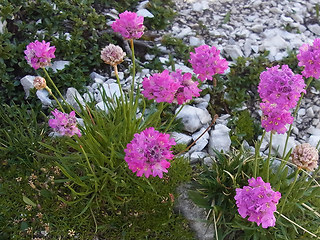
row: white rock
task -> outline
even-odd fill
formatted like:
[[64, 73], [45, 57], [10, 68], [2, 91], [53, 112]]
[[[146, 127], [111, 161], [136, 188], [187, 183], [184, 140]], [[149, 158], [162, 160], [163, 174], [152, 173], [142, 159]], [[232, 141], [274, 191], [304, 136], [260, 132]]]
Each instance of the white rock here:
[[[190, 68], [182, 64], [177, 64], [176, 62], [175, 67], [176, 70], [181, 69], [183, 73], [187, 73], [190, 72], [188, 73], [193, 73], [193, 70]], [[171, 67], [170, 68], [171, 70]]]
[[155, 55], [152, 55], [147, 53], [145, 56], [145, 59], [149, 61], [154, 59], [155, 57]]
[[[203, 127], [201, 129], [193, 134], [192, 135], [192, 139], [195, 141], [199, 137], [201, 136], [200, 140], [201, 139], [209, 139], [209, 133], [204, 131], [207, 129]], [[203, 136], [200, 135], [203, 134]]]
[[221, 117], [220, 115], [216, 121], [216, 124], [220, 124], [227, 125], [228, 121], [228, 118], [232, 115], [228, 114], [222, 114]]
[[[287, 134], [280, 134], [274, 133], [272, 139], [272, 149], [278, 153], [276, 154], [280, 157], [282, 157], [284, 151], [285, 141], [286, 143]], [[296, 145], [296, 143], [294, 137], [289, 137], [288, 142], [286, 149], [286, 154], [288, 153], [290, 149], [293, 149]], [[265, 136], [265, 137], [269, 144], [270, 138], [270, 132], [268, 132]]]
[[95, 72], [93, 72], [90, 74], [90, 78], [93, 80], [97, 78], [99, 78], [103, 80], [104, 82], [106, 79], [106, 77], [104, 77], [101, 75]]
[[288, 45], [287, 43], [280, 35], [276, 34], [278, 35], [271, 37], [264, 40], [263, 41], [261, 45], [262, 49], [263, 50], [267, 50], [272, 51], [269, 49], [273, 48], [276, 48], [276, 53], [278, 50], [285, 49], [289, 46]]
[[94, 81], [96, 83], [101, 84], [105, 81], [103, 79], [99, 78], [95, 78]]
[[[208, 111], [206, 110], [187, 105], [186, 105], [177, 116], [178, 119], [181, 118], [184, 125], [184, 129], [187, 131], [192, 133], [201, 128], [203, 124], [209, 123], [212, 119]], [[180, 109], [176, 109], [176, 113], [178, 110]]]
[[190, 163], [193, 164], [199, 162], [200, 159], [203, 159], [208, 156], [208, 154], [204, 152], [193, 152], [190, 156]]
[[263, 31], [264, 27], [262, 24], [258, 24], [254, 25], [251, 29], [253, 32], [257, 33], [261, 33]]
[[307, 129], [307, 133], [312, 134], [310, 135], [320, 136], [320, 129], [316, 128], [312, 126]]
[[139, 10], [135, 13], [139, 16], [141, 16], [149, 18], [154, 18], [154, 16], [151, 12], [146, 9], [141, 9]]
[[192, 10], [195, 11], [199, 12], [204, 10], [209, 9], [209, 6], [207, 1], [203, 1], [199, 2], [196, 2], [192, 4]]
[[98, 109], [104, 111], [105, 111], [107, 114], [109, 110], [107, 106], [104, 102], [102, 102], [102, 101], [98, 103], [94, 106]]
[[314, 25], [309, 25], [307, 26], [310, 31], [317, 35], [320, 35], [320, 28], [319, 24], [312, 24]]
[[201, 45], [204, 45], [205, 43], [204, 39], [199, 38], [197, 37], [191, 36], [189, 40], [190, 45], [193, 46], [197, 47]]
[[238, 57], [242, 57], [243, 55], [243, 54], [239, 46], [235, 45], [227, 45], [224, 49], [225, 52], [227, 56], [229, 56], [235, 61]]
[[229, 152], [231, 144], [231, 140], [229, 135], [230, 129], [224, 125], [220, 124], [216, 124], [218, 125], [215, 125], [215, 129], [210, 131], [210, 135], [209, 144], [208, 148], [209, 154], [215, 156], [215, 154], [213, 150], [219, 151], [220, 153], [221, 149], [223, 152]]
[[304, 116], [306, 112], [307, 111], [303, 108], [301, 108], [300, 110], [299, 108], [298, 115], [299, 116]]
[[320, 140], [320, 135], [311, 135], [308, 140], [308, 143], [314, 147], [316, 147], [318, 143]]
[[210, 167], [211, 166], [212, 166], [215, 161], [214, 157], [212, 156], [208, 156], [210, 157], [205, 157], [203, 160], [203, 161], [205, 165]]
[[172, 132], [171, 135], [172, 138], [174, 138], [176, 143], [179, 144], [184, 144], [189, 145], [192, 141], [192, 137], [188, 135], [181, 133], [176, 132]]
[[43, 89], [41, 90], [37, 90], [36, 94], [38, 98], [41, 101], [42, 105], [46, 106], [50, 106], [51, 104], [51, 99], [49, 98], [49, 94], [47, 90]]
[[245, 57], [247, 57], [251, 54], [252, 48], [253, 47], [251, 47], [254, 41], [251, 39], [247, 39], [244, 45], [244, 53]]
[[33, 83], [33, 79], [34, 81], [35, 76], [27, 75], [21, 79], [20, 82], [24, 89], [25, 93], [25, 98], [27, 99], [29, 97], [30, 93], [30, 89], [33, 89], [34, 88]]
[[52, 68], [53, 72], [55, 72], [55, 73], [59, 70], [61, 70], [65, 68], [65, 66], [66, 66], [70, 64], [70, 61], [64, 61], [60, 60], [62, 61], [55, 61], [50, 68]]
[[281, 20], [286, 23], [293, 23], [294, 21], [292, 18], [284, 16], [285, 15], [281, 15]]
[[5, 21], [0, 21], [0, 34], [3, 34], [5, 30], [7, 22]]
[[116, 97], [119, 98], [121, 96], [120, 89], [118, 85], [119, 84], [113, 83], [107, 83], [107, 82], [102, 84], [103, 89], [101, 90], [103, 91], [104, 88], [104, 91], [107, 97], [112, 98]]
[[198, 152], [202, 151], [208, 144], [208, 140], [203, 138], [200, 138], [196, 143], [196, 144], [191, 147], [189, 151], [189, 153]]
[[180, 38], [181, 38], [181, 39], [189, 35], [193, 34], [193, 32], [191, 28], [189, 27], [188, 27], [181, 29], [181, 32], [175, 37]]
[[145, 0], [147, 1], [143, 1], [138, 4], [137, 9], [138, 10], [145, 9], [149, 3], [149, 0]]
[[309, 107], [306, 112], [308, 117], [313, 118], [315, 115], [312, 107]]
[[79, 93], [76, 88], [70, 87], [72, 88], [68, 88], [66, 94], [66, 102], [70, 104], [72, 106], [78, 111], [80, 111], [80, 108], [78, 102], [83, 106], [85, 106], [85, 105], [84, 101], [82, 97]]

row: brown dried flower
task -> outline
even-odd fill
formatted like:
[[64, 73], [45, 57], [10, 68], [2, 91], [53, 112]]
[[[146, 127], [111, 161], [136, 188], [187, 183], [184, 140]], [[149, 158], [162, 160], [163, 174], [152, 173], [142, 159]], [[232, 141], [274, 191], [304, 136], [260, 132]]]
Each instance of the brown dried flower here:
[[314, 171], [318, 166], [318, 158], [319, 160], [318, 150], [312, 146], [308, 143], [304, 143], [296, 146], [293, 151], [291, 155], [292, 159], [292, 162], [299, 168], [306, 169], [304, 170], [310, 171]]
[[112, 65], [110, 66], [115, 66], [123, 62], [123, 59], [126, 55], [125, 51], [124, 53], [121, 47], [113, 45], [114, 44], [110, 44], [101, 50], [101, 59], [107, 64]]
[[33, 82], [33, 86], [38, 90], [39, 90], [43, 89], [47, 87], [46, 82], [46, 80], [42, 77], [38, 76], [34, 78]]

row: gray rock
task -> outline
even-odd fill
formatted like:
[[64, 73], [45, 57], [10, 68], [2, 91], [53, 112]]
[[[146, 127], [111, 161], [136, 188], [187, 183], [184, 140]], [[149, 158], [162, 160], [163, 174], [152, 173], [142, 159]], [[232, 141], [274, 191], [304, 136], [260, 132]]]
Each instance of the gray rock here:
[[198, 1], [200, 2], [196, 2], [192, 4], [192, 10], [195, 11], [200, 12], [204, 10], [209, 9], [209, 6], [207, 1]]
[[53, 72], [55, 72], [55, 73], [60, 70], [63, 70], [65, 67], [66, 66], [70, 64], [70, 61], [64, 61], [60, 60], [62, 61], [55, 61], [50, 68], [52, 68]]
[[220, 153], [221, 149], [223, 152], [229, 152], [231, 143], [231, 140], [229, 135], [230, 129], [224, 125], [220, 124], [216, 124], [218, 125], [215, 125], [215, 129], [210, 131], [210, 137], [209, 141], [208, 150], [209, 154], [215, 156], [215, 154], [213, 150], [219, 151]]
[[242, 57], [243, 55], [242, 51], [239, 46], [235, 45], [227, 45], [224, 49], [225, 52], [227, 56], [229, 56], [235, 61], [238, 57]]
[[139, 10], [135, 13], [139, 16], [141, 16], [149, 18], [154, 18], [154, 16], [151, 12], [146, 9], [141, 9]]
[[309, 25], [307, 26], [310, 31], [317, 35], [320, 35], [320, 28], [319, 24], [312, 24], [314, 25]]
[[202, 159], [205, 159], [203, 158], [208, 157], [208, 154], [204, 152], [198, 151], [200, 152], [193, 152], [190, 156], [190, 164], [194, 164], [198, 162]]
[[189, 40], [190, 45], [193, 46], [197, 47], [201, 45], [204, 45], [205, 43], [204, 39], [202, 39], [198, 37], [191, 36]]
[[68, 88], [66, 94], [66, 102], [68, 103], [78, 111], [80, 111], [80, 107], [78, 103], [78, 102], [83, 106], [85, 106], [85, 103], [82, 97], [79, 93], [76, 88], [70, 87], [72, 88]]
[[0, 34], [3, 34], [5, 30], [7, 22], [5, 21], [0, 21]]
[[49, 94], [47, 90], [43, 89], [41, 90], [37, 90], [36, 94], [38, 98], [38, 100], [39, 98], [43, 106], [51, 106], [52, 103], [50, 97], [49, 99]]
[[23, 87], [23, 88], [25, 92], [25, 98], [27, 99], [29, 97], [30, 93], [30, 89], [33, 89], [34, 88], [33, 83], [33, 79], [34, 81], [35, 76], [27, 75], [21, 79], [20, 82]]
[[106, 77], [104, 77], [101, 75], [95, 72], [93, 72], [90, 74], [90, 78], [93, 80], [97, 78], [99, 78], [103, 80], [104, 82], [106, 79]]
[[176, 132], [172, 132], [171, 135], [172, 138], [174, 138], [176, 143], [179, 144], [184, 144], [189, 145], [192, 141], [192, 137], [188, 135], [181, 133]]

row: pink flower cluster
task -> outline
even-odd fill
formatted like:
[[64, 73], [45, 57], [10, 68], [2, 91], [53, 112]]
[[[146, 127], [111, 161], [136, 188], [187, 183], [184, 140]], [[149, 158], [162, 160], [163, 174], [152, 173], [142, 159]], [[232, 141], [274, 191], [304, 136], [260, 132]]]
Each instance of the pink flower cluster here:
[[182, 70], [179, 69], [175, 72], [169, 73], [169, 71], [165, 70], [161, 73], [154, 74], [148, 78], [144, 78], [142, 84], [144, 89], [142, 93], [146, 98], [150, 99], [154, 99], [158, 102], [166, 102], [170, 103], [174, 102], [180, 104], [182, 104], [192, 99], [192, 97], [196, 97], [200, 96], [199, 92], [201, 91], [198, 87], [198, 82], [193, 82], [191, 73], [182, 74]]
[[168, 172], [167, 170], [170, 166], [170, 162], [166, 161], [173, 159], [174, 156], [170, 150], [171, 146], [176, 145], [174, 139], [170, 138], [170, 134], [161, 133], [157, 131], [152, 127], [150, 127], [139, 133], [134, 134], [134, 138], [131, 142], [127, 144], [125, 151], [125, 160], [128, 164], [130, 170], [137, 173], [137, 176], [141, 177], [144, 174], [147, 179], [151, 175], [155, 177], [158, 176], [161, 178], [163, 177], [163, 172]]
[[25, 56], [26, 54], [25, 59], [27, 60], [28, 64], [36, 70], [39, 68], [42, 68], [50, 65], [51, 61], [51, 59], [55, 57], [54, 53], [56, 49], [54, 46], [50, 46], [50, 42], [46, 43], [43, 39], [42, 43], [37, 40], [34, 42], [32, 42], [28, 44], [25, 51], [24, 50]]
[[137, 14], [133, 12], [126, 11], [120, 14], [119, 15], [119, 19], [118, 19], [114, 22], [113, 22], [111, 26], [114, 31], [119, 33], [126, 39], [138, 39], [143, 35], [144, 31], [144, 24], [143, 26], [144, 17], [142, 16], [137, 16]]
[[280, 134], [284, 134], [287, 130], [285, 126], [292, 123], [294, 119], [289, 111], [280, 107], [276, 104], [275, 103], [271, 104], [270, 102], [261, 102], [260, 105], [263, 115], [261, 121], [262, 127], [264, 127], [267, 132], [271, 131], [275, 131]]
[[81, 133], [77, 126], [77, 120], [75, 116], [75, 112], [73, 111], [69, 114], [61, 112], [56, 109], [50, 113], [54, 114], [55, 119], [49, 119], [48, 125], [52, 128], [57, 132], [62, 135], [68, 136], [70, 137], [76, 134], [80, 137]]
[[252, 178], [248, 180], [250, 186], [245, 186], [241, 189], [242, 188], [236, 188], [236, 194], [235, 198], [239, 213], [241, 217], [245, 218], [249, 216], [248, 220], [252, 222], [256, 222], [259, 227], [261, 223], [263, 228], [266, 228], [275, 226], [276, 218], [275, 220], [274, 214], [277, 205], [281, 196], [281, 192], [276, 192], [271, 189], [270, 183], [265, 183], [260, 176], [256, 178], [258, 179]]
[[302, 92], [306, 92], [304, 88], [306, 86], [303, 79], [301, 75], [293, 73], [291, 69], [287, 65], [283, 65], [280, 70], [279, 65], [269, 68], [260, 74], [260, 82], [258, 86], [258, 91], [263, 102], [260, 105], [262, 112], [262, 126], [268, 131], [274, 131], [280, 134], [284, 134], [287, 130], [285, 126], [286, 124], [290, 124], [294, 121], [289, 110], [295, 107], [300, 97]]
[[313, 45], [304, 44], [300, 47], [299, 52], [300, 53], [296, 56], [299, 61], [298, 65], [300, 66], [304, 66], [305, 67], [302, 73], [305, 77], [313, 77], [317, 79], [320, 77], [320, 38], [318, 38], [313, 41]]
[[189, 61], [191, 64], [193, 68], [194, 74], [198, 74], [198, 78], [202, 81], [208, 80], [212, 80], [212, 77], [216, 74], [221, 74], [225, 72], [225, 71], [228, 67], [228, 63], [225, 59], [221, 59], [219, 55], [220, 54], [220, 50], [216, 49], [216, 47], [212, 46], [211, 48], [207, 45], [203, 45], [196, 48], [195, 49], [195, 53], [191, 52]]
[[279, 65], [269, 68], [265, 71], [260, 74], [260, 82], [258, 86], [258, 91], [262, 100], [277, 104], [277, 106], [286, 109], [290, 109], [295, 107], [300, 97], [302, 92], [306, 92], [304, 88], [306, 85], [301, 75], [299, 74], [294, 74], [290, 68], [286, 65], [282, 65], [281, 70]]

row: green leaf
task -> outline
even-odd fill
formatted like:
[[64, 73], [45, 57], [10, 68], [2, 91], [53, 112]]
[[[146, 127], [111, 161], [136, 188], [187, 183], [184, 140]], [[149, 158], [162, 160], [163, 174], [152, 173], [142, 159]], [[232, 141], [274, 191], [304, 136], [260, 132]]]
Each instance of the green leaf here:
[[23, 196], [23, 200], [25, 203], [34, 207], [36, 207], [36, 205], [32, 200], [25, 196]]

